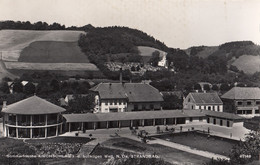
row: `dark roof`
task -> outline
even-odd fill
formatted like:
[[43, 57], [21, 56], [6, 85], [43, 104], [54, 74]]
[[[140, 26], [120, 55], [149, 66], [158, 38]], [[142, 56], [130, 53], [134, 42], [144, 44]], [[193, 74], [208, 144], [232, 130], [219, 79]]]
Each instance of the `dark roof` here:
[[260, 89], [257, 87], [233, 87], [233, 88], [221, 96], [221, 98], [228, 99], [260, 99]]
[[238, 115], [231, 113], [222, 112], [214, 111], [206, 110], [202, 110], [203, 113], [207, 116], [211, 116], [215, 117], [228, 119], [235, 120], [239, 120], [244, 119], [244, 118]]
[[130, 103], [131, 102], [162, 102], [163, 100], [162, 96], [159, 91], [155, 88], [148, 84], [140, 83], [101, 83], [96, 86], [90, 89], [93, 91], [95, 91], [99, 92], [99, 95], [101, 99], [128, 99]]
[[196, 102], [194, 103], [201, 104], [223, 104], [223, 103], [219, 97], [217, 93], [190, 93], [190, 94], [194, 100]]
[[206, 115], [197, 110], [161, 110], [159, 111], [145, 111], [131, 112], [127, 112], [107, 113], [96, 113], [76, 114], [65, 114], [63, 115], [67, 121], [68, 122], [91, 122], [106, 121], [110, 121], [129, 120], [134, 120], [147, 119], [166, 118], [172, 118], [179, 117], [177, 118], [184, 117], [203, 117]]
[[7, 107], [2, 109], [2, 112], [6, 113], [17, 114], [31, 115], [44, 114], [50, 114], [64, 112], [65, 110], [65, 109], [49, 102], [36, 96], [33, 96], [28, 98], [12, 104], [8, 105], [7, 106]]

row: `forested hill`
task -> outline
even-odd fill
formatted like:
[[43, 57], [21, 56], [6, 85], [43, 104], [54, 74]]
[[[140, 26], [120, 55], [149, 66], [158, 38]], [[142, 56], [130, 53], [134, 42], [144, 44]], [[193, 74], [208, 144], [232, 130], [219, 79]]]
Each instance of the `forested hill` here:
[[205, 59], [214, 58], [218, 58], [225, 59], [228, 68], [233, 71], [237, 72], [238, 71], [242, 71], [246, 73], [252, 74], [256, 72], [260, 72], [259, 68], [260, 58], [259, 59], [260, 53], [260, 46], [255, 44], [251, 41], [236, 41], [232, 42], [228, 42], [218, 46], [211, 46], [213, 47], [204, 46], [192, 47], [184, 51], [189, 55], [195, 57], [203, 58]]
[[168, 48], [165, 44], [161, 42], [141, 31], [134, 29], [133, 29], [126, 27], [118, 27], [116, 26], [112, 27], [96, 28], [90, 29], [86, 35], [82, 35], [79, 41], [79, 44], [85, 52], [90, 52], [94, 53], [98, 55], [106, 54], [111, 53], [109, 54], [126, 53], [136, 53], [136, 46], [147, 46], [159, 49], [165, 51], [169, 50], [168, 49]]
[[[203, 46], [192, 47], [190, 48], [186, 51], [189, 55], [194, 56], [204, 57], [204, 58], [212, 55], [225, 56], [229, 59], [228, 60], [232, 59], [234, 57], [238, 58], [243, 55], [260, 55], [260, 46], [256, 45], [251, 41], [236, 41], [232, 42], [228, 42], [218, 46], [213, 47]], [[211, 53], [210, 51], [211, 48]]]

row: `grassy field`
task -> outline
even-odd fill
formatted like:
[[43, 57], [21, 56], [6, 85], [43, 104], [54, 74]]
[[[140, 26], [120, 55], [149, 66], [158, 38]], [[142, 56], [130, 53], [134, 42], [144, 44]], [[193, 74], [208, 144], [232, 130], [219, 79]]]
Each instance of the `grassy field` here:
[[77, 42], [71, 42], [51, 41], [37, 41], [32, 43], [27, 47], [23, 49], [18, 60], [19, 62], [23, 62], [54, 63], [88, 63], [89, 61], [87, 57], [81, 50]]
[[250, 55], [245, 55], [241, 56], [232, 63], [232, 65], [236, 66], [238, 69], [244, 71], [245, 73], [252, 74], [256, 72], [260, 72], [260, 55], [256, 56]]
[[183, 132], [185, 133], [181, 133], [162, 135], [157, 136], [155, 137], [160, 138], [166, 140], [184, 145], [189, 146], [192, 148], [195, 148], [199, 150], [207, 151], [218, 154], [226, 156], [229, 156], [230, 151], [234, 145], [238, 144], [238, 141], [227, 139], [222, 138], [214, 136], [210, 136], [209, 139], [206, 134], [203, 134], [195, 132]]
[[165, 53], [165, 52], [158, 49], [146, 46], [139, 46], [137, 47], [140, 53], [140, 55], [141, 55], [144, 62], [145, 63], [147, 63], [150, 59], [152, 57], [152, 53], [155, 51], [159, 51], [160, 53], [160, 57], [162, 58]]
[[54, 70], [60, 71], [61, 70], [69, 71], [67, 70], [75, 71], [79, 70], [80, 71], [85, 71], [83, 70], [90, 71], [98, 71], [98, 69], [94, 64], [88, 63], [35, 63], [17, 62], [5, 62], [5, 64], [6, 68], [10, 70], [14, 69], [23, 70], [36, 70], [34, 71], [41, 70], [50, 70], [50, 71]]
[[61, 31], [57, 30], [53, 31], [44, 31], [24, 30], [1, 30], [0, 33], [0, 50], [2, 57], [3, 60], [8, 61], [17, 61], [20, 55], [20, 53], [25, 47], [29, 46], [32, 42], [39, 41], [56, 41], [71, 42], [75, 42], [77, 41], [80, 34], [84, 33], [86, 32], [80, 31]]

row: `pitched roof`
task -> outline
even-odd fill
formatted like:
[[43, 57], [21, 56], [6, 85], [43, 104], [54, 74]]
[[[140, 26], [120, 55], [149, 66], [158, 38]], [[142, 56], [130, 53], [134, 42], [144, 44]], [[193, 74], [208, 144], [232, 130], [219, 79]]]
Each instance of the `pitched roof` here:
[[190, 93], [190, 94], [194, 100], [196, 102], [194, 103], [201, 104], [223, 104], [223, 103], [219, 97], [217, 93]]
[[159, 102], [163, 101], [162, 95], [160, 93], [157, 89], [148, 84], [140, 83], [101, 83], [96, 86], [90, 89], [93, 91], [95, 91], [99, 92], [99, 95], [101, 99], [128, 99], [130, 103], [131, 102]]
[[206, 110], [202, 110], [202, 111], [205, 115], [210, 116], [222, 118], [234, 120], [239, 120], [244, 119], [244, 118], [238, 115], [232, 113], [222, 112], [214, 111]]
[[33, 96], [28, 98], [12, 104], [8, 105], [7, 106], [7, 107], [2, 109], [2, 112], [6, 113], [17, 114], [31, 115], [44, 114], [50, 114], [64, 112], [65, 110], [65, 109], [49, 102], [36, 96]]
[[91, 122], [106, 121], [110, 121], [129, 120], [150, 119], [170, 118], [181, 117], [204, 117], [205, 115], [206, 114], [199, 112], [201, 111], [193, 110], [160, 110], [158, 111], [148, 111], [128, 112], [108, 113], [95, 113], [75, 114], [65, 114], [63, 115], [67, 121], [68, 122]]
[[221, 98], [228, 99], [260, 99], [260, 89], [257, 87], [233, 87], [233, 88], [221, 96]]

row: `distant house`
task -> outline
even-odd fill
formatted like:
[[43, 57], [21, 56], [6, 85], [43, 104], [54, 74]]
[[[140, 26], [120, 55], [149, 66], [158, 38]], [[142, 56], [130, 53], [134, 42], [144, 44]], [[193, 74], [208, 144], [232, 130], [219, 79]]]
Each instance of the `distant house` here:
[[185, 99], [184, 98], [183, 104], [183, 108], [186, 109], [203, 109], [211, 111], [214, 111], [223, 112], [223, 103], [219, 97], [217, 93], [189, 93]]
[[163, 98], [159, 91], [155, 88], [148, 84], [140, 83], [101, 83], [90, 89], [91, 90], [97, 93], [96, 97], [95, 98], [96, 107], [95, 108], [95, 112], [100, 112], [104, 113], [113, 112], [128, 112], [132, 111], [153, 110], [160, 110], [161, 108], [161, 103], [163, 102]]
[[257, 87], [233, 87], [233, 88], [221, 96], [221, 98], [224, 104], [224, 111], [226, 112], [233, 113], [244, 116], [252, 117], [256, 115], [259, 115], [260, 97], [260, 89]]

